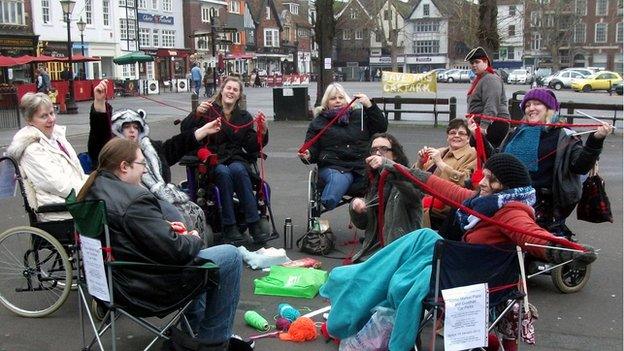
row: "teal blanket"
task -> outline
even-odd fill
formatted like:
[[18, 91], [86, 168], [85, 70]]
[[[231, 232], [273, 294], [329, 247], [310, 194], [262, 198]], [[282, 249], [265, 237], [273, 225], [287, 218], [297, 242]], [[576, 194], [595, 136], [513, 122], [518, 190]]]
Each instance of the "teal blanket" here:
[[338, 267], [332, 270], [327, 281], [320, 289], [320, 295], [329, 299], [332, 306], [327, 323], [328, 330], [331, 335], [344, 339], [357, 333], [367, 322], [372, 315], [371, 310], [378, 305], [396, 310], [396, 322], [393, 329], [389, 345], [389, 350], [405, 350], [412, 349], [416, 339], [416, 334], [422, 315], [422, 302], [428, 293], [434, 247], [436, 241], [442, 239], [438, 234], [430, 229], [419, 229], [396, 240], [362, 263], [348, 266]]

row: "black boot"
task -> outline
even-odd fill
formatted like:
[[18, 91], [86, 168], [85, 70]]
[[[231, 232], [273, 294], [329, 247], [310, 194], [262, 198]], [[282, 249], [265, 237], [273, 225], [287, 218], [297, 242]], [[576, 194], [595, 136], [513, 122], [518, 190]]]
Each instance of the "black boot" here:
[[266, 219], [261, 218], [261, 219], [253, 223], [249, 224], [249, 232], [252, 237], [255, 244], [263, 244], [270, 240], [275, 239], [272, 235], [270, 225]]
[[240, 246], [247, 243], [247, 239], [244, 234], [240, 232], [237, 225], [226, 225], [223, 229], [222, 236], [222, 240], [221, 240], [223, 244], [230, 244], [236, 246]]

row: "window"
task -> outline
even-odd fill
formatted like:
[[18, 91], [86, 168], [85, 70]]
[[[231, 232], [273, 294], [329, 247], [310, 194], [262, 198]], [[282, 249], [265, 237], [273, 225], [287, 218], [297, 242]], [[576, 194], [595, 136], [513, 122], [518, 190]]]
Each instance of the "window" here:
[[540, 27], [541, 25], [541, 14], [537, 11], [532, 11], [530, 15], [530, 26], [533, 27]]
[[516, 14], [516, 6], [514, 5], [510, 5], [508, 9], [508, 13], [509, 17], [514, 17]]
[[207, 50], [208, 48], [208, 43], [206, 38], [201, 37], [199, 38], [195, 38], [196, 42], [196, 48], [202, 50]]
[[175, 31], [173, 30], [164, 30], [163, 28], [162, 33], [162, 47], [169, 48], [173, 48], [175, 45]]
[[428, 4], [423, 4], [423, 16], [426, 17], [430, 16], [430, 5]]
[[291, 41], [291, 29], [288, 27], [284, 27], [283, 30], [283, 36], [284, 40], [289, 41]]
[[346, 29], [344, 30], [343, 31], [343, 40], [349, 40], [350, 38], [350, 30]]
[[418, 54], [432, 54], [439, 53], [439, 41], [437, 40], [425, 40], [421, 41], [416, 41], [414, 46], [415, 48], [415, 53]]
[[2, 0], [0, 3], [0, 24], [5, 24], [24, 25], [25, 23], [23, 5], [23, 1], [17, 0]]
[[138, 8], [141, 9], [147, 9], [147, 0], [138, 0]]
[[586, 42], [586, 24], [584, 23], [579, 23], [574, 26], [573, 38], [573, 42], [576, 43], [582, 43]]
[[240, 37], [240, 33], [238, 32], [231, 34], [231, 39], [234, 45], [235, 44], [240, 44], [241, 42]]
[[298, 35], [300, 38], [303, 37], [308, 37], [308, 31], [304, 28], [298, 28], [298, 32], [297, 30]]
[[355, 37], [355, 39], [358, 40], [362, 40], [364, 36], [363, 34], [363, 30], [361, 29], [357, 29], [354, 31]]
[[146, 28], [140, 28], [139, 33], [139, 45], [142, 47], [151, 46], [150, 43], [150, 37], [151, 37], [150, 33], [150, 29]]
[[575, 5], [575, 13], [578, 15], [582, 16], [587, 15], [587, 0], [576, 0]]
[[621, 43], [623, 42], [623, 23], [621, 22], [616, 24], [616, 42]]
[[278, 29], [270, 28], [265, 28], [264, 33], [264, 46], [267, 47], [279, 47], [279, 31]]
[[90, 0], [86, 0], [84, 10], [85, 11], [86, 23], [90, 25], [91, 23], [92, 25], [92, 1]]
[[515, 30], [515, 25], [509, 25], [508, 28], [508, 36], [512, 37], [516, 35]]
[[541, 48], [541, 39], [542, 41], [541, 34], [539, 33], [533, 33], [532, 36], [531, 45], [531, 49], [534, 50], [540, 50]]
[[239, 14], [240, 12], [240, 3], [237, 1], [239, 0], [233, 0], [229, 2], [229, 12], [232, 13]]
[[608, 4], [608, 0], [597, 0], [596, 3], [596, 16], [606, 16], [607, 14]]
[[546, 17], [546, 27], [550, 28], [554, 27], [555, 17], [555, 15], [553, 14], [548, 14], [544, 17]]
[[50, 0], [41, 0], [42, 16], [42, 21], [43, 23], [47, 23], [50, 22]]
[[[162, 6], [162, 10], [167, 12], [171, 12], [172, 10], [172, 5], [171, 0], [161, 0]], [[164, 35], [164, 30], [163, 33]], [[164, 42], [164, 39], [163, 40]]]
[[101, 0], [103, 1], [102, 4], [103, 24], [105, 26], [110, 26], [110, 0]]
[[510, 60], [514, 60], [515, 58], [514, 51], [514, 47], [508, 47], [507, 54], [507, 59]]
[[146, 67], [146, 71], [147, 79], [154, 79], [154, 62], [147, 62], [145, 66]]
[[205, 23], [209, 23], [210, 21], [210, 16], [211, 8], [207, 7], [202, 7], [201, 10], [201, 21]]
[[265, 16], [266, 21], [271, 19], [271, 10], [269, 6], [266, 6], [265, 13], [266, 18]]
[[119, 0], [119, 6], [122, 7], [130, 7], [134, 8], [135, 4], [135, 0]]
[[595, 26], [595, 42], [598, 43], [603, 43], [607, 42], [607, 34], [608, 24], [606, 23], [596, 23]]
[[128, 34], [126, 35], [128, 36], [127, 39], [132, 40], [136, 40], [137, 38], [136, 28], [136, 24], [135, 20], [127, 19], [126, 18], [127, 24], [127, 30]]
[[160, 40], [159, 29], [153, 29], [152, 32], [152, 39], [153, 45], [154, 47], [158, 47], [160, 44], [159, 45]]
[[299, 4], [296, 4], [292, 3], [290, 4], [289, 5], [289, 11], [293, 14], [298, 15]]
[[350, 19], [356, 19], [357, 17], [357, 12], [353, 9], [351, 9], [350, 12]]
[[134, 78], [136, 74], [136, 64], [130, 64], [126, 65], [123, 65], [122, 68], [122, 74], [124, 78]]
[[439, 30], [439, 22], [437, 21], [420, 21], [415, 24], [415, 31], [418, 32], [438, 32]]
[[152, 0], [152, 8], [153, 10], [157, 10], [158, 8], [158, 0]]
[[121, 18], [120, 21], [120, 37], [122, 40], [126, 40], [128, 39], [127, 20], [123, 18]]
[[392, 10], [388, 9], [384, 11], [384, 20], [387, 21], [391, 19], [392, 17], [391, 11]]

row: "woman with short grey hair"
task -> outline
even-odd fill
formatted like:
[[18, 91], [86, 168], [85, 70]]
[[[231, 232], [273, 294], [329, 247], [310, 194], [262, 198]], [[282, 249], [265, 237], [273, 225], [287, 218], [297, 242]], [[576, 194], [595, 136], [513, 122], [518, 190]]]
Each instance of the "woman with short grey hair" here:
[[[57, 125], [54, 107], [47, 94], [41, 93], [26, 93], [19, 104], [27, 125], [17, 132], [7, 150], [7, 154], [17, 161], [24, 177], [31, 206], [35, 209], [42, 205], [64, 203], [65, 198], [73, 188], [78, 192], [87, 178], [74, 149], [65, 136], [66, 127]], [[66, 211], [61, 213], [53, 213], [39, 214], [39, 220], [59, 220], [72, 218]]]

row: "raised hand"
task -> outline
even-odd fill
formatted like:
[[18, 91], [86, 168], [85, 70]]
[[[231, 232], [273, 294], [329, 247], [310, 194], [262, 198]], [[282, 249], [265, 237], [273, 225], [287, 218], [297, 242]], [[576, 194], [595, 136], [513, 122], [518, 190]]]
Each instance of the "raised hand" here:
[[106, 112], [106, 104], [107, 88], [108, 80], [104, 78], [94, 89], [94, 109], [98, 112]]

